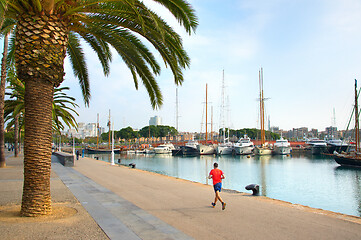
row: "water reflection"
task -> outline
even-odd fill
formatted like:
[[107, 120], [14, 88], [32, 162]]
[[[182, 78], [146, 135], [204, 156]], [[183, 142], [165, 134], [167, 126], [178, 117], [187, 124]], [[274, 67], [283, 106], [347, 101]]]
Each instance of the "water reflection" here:
[[335, 175], [337, 178], [341, 178], [341, 182], [342, 180], [343, 182], [345, 175], [352, 179], [354, 179], [353, 184], [349, 185], [347, 182], [344, 187], [344, 188], [348, 188], [344, 190], [346, 190], [351, 194], [354, 196], [355, 202], [354, 204], [356, 205], [359, 216], [361, 216], [361, 169], [353, 168], [351, 167], [339, 166], [335, 168]]
[[[121, 159], [121, 163], [126, 165], [130, 163], [135, 163], [137, 168], [162, 174], [207, 184], [213, 184], [207, 177], [209, 172], [213, 167], [213, 162], [218, 162], [220, 168], [224, 171], [226, 178], [223, 184], [224, 188], [245, 192], [244, 186], [255, 183], [260, 185], [260, 191], [261, 195], [290, 202], [358, 216], [361, 216], [361, 169], [350, 169], [338, 166], [332, 157], [326, 157], [306, 155], [278, 156], [228, 156], [224, 155], [220, 157], [212, 156], [184, 157], [179, 156], [173, 157], [170, 155], [122, 155], [116, 154], [115, 159]], [[110, 162], [110, 155], [90, 155], [90, 157], [97, 157], [101, 160]]]

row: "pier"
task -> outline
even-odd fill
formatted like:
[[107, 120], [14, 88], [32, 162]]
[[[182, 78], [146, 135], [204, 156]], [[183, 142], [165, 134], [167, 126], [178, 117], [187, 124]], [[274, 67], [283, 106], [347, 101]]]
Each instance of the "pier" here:
[[[111, 166], [109, 163], [88, 158], [80, 158], [72, 169], [53, 162], [52, 183], [52, 192], [54, 205], [61, 203], [66, 204], [77, 209], [78, 213], [71, 217], [55, 221], [50, 224], [38, 222], [9, 223], [0, 218], [0, 229], [5, 240], [24, 237], [39, 236], [50, 238], [86, 239], [90, 237], [94, 239], [122, 239], [111, 237], [114, 232], [129, 234], [136, 239], [293, 239], [361, 239], [361, 218], [307, 207], [250, 194], [224, 190], [221, 194], [228, 207], [223, 212], [218, 204], [214, 210], [210, 205], [213, 198], [213, 191], [212, 186], [179, 179], [122, 166]], [[19, 205], [21, 201], [22, 158], [9, 160], [8, 168], [0, 169], [0, 200], [2, 210], [12, 205]], [[102, 215], [96, 208], [96, 201], [103, 207]], [[153, 238], [158, 231], [162, 231], [162, 238]], [[102, 198], [98, 198], [97, 191], [101, 191]], [[83, 192], [82, 186], [88, 186]], [[107, 214], [108, 210], [111, 214], [109, 218]], [[89, 192], [85, 199], [85, 192]], [[10, 182], [12, 187], [7, 186]]]

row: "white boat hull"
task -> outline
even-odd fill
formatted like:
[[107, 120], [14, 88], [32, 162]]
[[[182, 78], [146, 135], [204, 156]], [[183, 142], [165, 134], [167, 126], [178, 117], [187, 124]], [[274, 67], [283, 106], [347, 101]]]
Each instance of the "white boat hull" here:
[[245, 155], [252, 154], [254, 149], [254, 147], [252, 146], [234, 146], [235, 154], [240, 155]]
[[283, 147], [280, 147], [274, 146], [273, 154], [282, 155], [286, 155], [291, 153], [291, 147], [287, 146]]
[[200, 144], [197, 146], [198, 152], [199, 150], [200, 155], [211, 155], [216, 153], [216, 149], [214, 145], [206, 145]]
[[217, 155], [231, 155], [233, 152], [233, 148], [230, 146], [218, 146], [217, 149]]
[[155, 154], [171, 154], [173, 149], [175, 149], [173, 145], [174, 144], [168, 143], [167, 144], [163, 144], [156, 147], [154, 149]]
[[272, 153], [272, 149], [265, 147], [255, 147], [254, 151], [255, 155], [271, 155]]
[[168, 154], [172, 153], [171, 149], [157, 149], [155, 148], [154, 150], [155, 154]]

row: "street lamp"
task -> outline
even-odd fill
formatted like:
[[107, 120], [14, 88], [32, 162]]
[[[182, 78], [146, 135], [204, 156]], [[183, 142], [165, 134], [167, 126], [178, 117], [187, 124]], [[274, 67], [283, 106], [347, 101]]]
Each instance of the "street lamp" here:
[[114, 160], [114, 122], [112, 122], [112, 145], [111, 160], [111, 165], [115, 165]]

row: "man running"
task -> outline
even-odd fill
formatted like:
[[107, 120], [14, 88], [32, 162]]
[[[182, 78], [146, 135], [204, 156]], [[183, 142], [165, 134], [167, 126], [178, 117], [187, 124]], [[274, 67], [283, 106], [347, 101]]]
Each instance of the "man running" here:
[[218, 163], [214, 163], [214, 169], [211, 170], [209, 174], [209, 179], [213, 179], [213, 183], [215, 194], [215, 199], [212, 203], [213, 209], [216, 205], [217, 200], [219, 200], [222, 204], [222, 210], [224, 210], [226, 205], [225, 201], [224, 203], [223, 201], [219, 194], [220, 191], [221, 193], [222, 185], [222, 179], [226, 178], [225, 177], [224, 174], [222, 170], [218, 169]]

